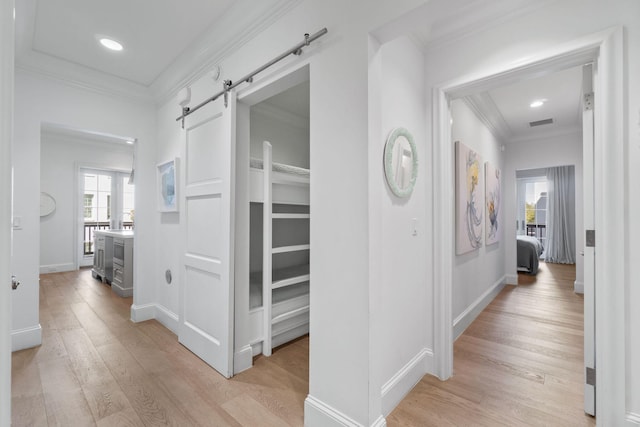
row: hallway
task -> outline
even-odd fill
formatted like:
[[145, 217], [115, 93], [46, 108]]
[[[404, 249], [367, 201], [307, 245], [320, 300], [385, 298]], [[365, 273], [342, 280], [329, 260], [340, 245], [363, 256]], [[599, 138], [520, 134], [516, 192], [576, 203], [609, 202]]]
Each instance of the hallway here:
[[595, 426], [595, 420], [583, 413], [583, 297], [573, 292], [575, 265], [547, 264], [541, 262], [538, 275], [518, 274], [519, 287], [506, 286], [460, 337], [454, 344], [454, 376], [445, 383], [426, 375], [387, 419], [387, 426], [517, 426]]
[[[109, 287], [92, 278], [89, 269], [78, 272], [48, 274], [41, 277], [40, 309], [43, 332], [43, 346], [13, 353], [12, 382], [13, 426], [77, 425], [88, 426], [134, 425], [297, 426], [303, 425], [303, 402], [308, 392], [308, 336], [280, 348], [269, 358], [257, 357], [254, 361], [255, 368], [226, 380], [178, 343], [175, 335], [154, 320], [135, 324], [128, 319], [131, 299], [114, 296]], [[590, 426], [596, 423], [582, 412], [582, 297], [573, 293], [574, 266], [542, 264], [538, 276], [519, 275], [520, 286], [505, 288], [455, 343], [454, 377], [445, 383], [427, 375], [387, 418], [388, 426], [494, 426], [499, 425]]]

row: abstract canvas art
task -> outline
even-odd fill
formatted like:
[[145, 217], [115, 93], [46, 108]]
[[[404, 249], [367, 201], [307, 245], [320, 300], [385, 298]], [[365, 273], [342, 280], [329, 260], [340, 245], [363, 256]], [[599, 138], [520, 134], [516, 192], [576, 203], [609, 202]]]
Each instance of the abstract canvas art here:
[[483, 176], [481, 172], [482, 162], [481, 156], [475, 151], [457, 140], [456, 145], [456, 254], [460, 255], [477, 249], [482, 246], [483, 239], [484, 189]]
[[177, 188], [176, 175], [177, 157], [176, 159], [157, 165], [158, 195], [158, 210], [161, 212], [178, 212]]
[[485, 192], [486, 196], [485, 209], [485, 218], [486, 244], [489, 245], [499, 242], [501, 237], [502, 227], [500, 220], [501, 194], [501, 172], [488, 162], [485, 162]]

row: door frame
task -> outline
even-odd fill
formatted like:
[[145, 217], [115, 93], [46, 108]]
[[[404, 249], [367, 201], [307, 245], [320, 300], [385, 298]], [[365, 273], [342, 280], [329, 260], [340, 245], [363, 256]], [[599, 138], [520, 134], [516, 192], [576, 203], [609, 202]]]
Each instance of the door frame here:
[[11, 325], [12, 291], [9, 285], [11, 276], [12, 202], [12, 155], [13, 121], [14, 65], [14, 0], [0, 0], [0, 283], [0, 342], [0, 389], [0, 425], [11, 425]]
[[[453, 220], [455, 213], [453, 195], [453, 153], [451, 149], [450, 100], [517, 81], [525, 77], [539, 75], [593, 62], [596, 70], [595, 80], [596, 86], [595, 108], [596, 114], [595, 153], [600, 162], [595, 166], [593, 190], [597, 206], [622, 206], [624, 182], [624, 106], [623, 75], [624, 58], [623, 27], [617, 27], [593, 34], [533, 55], [519, 65], [501, 64], [477, 74], [464, 76], [435, 87], [432, 96], [433, 118], [434, 221], [433, 225], [435, 254], [433, 278], [434, 290], [434, 373], [443, 380], [453, 375], [453, 331], [452, 298], [454, 233]], [[596, 287], [595, 296], [596, 334], [599, 338], [596, 347], [596, 357], [598, 361], [598, 392], [596, 398], [598, 421], [605, 425], [620, 425], [625, 412], [625, 297], [625, 244], [625, 214], [621, 211], [607, 217], [596, 215], [599, 253], [605, 255], [596, 259], [597, 283], [608, 283], [607, 287]], [[615, 141], [619, 144], [608, 144], [605, 151], [605, 141]]]
[[250, 107], [286, 90], [306, 81], [311, 81], [310, 58], [302, 58], [267, 76], [255, 79], [250, 86], [239, 88], [237, 95], [236, 126], [236, 225], [235, 292], [234, 367], [234, 375], [252, 367], [253, 358], [252, 347], [255, 332], [251, 327], [249, 319], [249, 252], [243, 253], [244, 249], [249, 247], [249, 193]]

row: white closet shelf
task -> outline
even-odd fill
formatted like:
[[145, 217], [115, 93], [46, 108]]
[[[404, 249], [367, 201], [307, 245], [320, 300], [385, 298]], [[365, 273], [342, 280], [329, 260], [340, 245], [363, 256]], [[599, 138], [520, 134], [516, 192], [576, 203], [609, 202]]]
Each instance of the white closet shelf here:
[[278, 269], [273, 270], [272, 279], [272, 290], [305, 282], [310, 280], [309, 265], [305, 263], [305, 265], [296, 266]]
[[309, 305], [304, 306], [273, 317], [272, 322], [272, 324], [276, 324], [282, 322], [300, 315], [309, 312]]
[[310, 244], [305, 244], [301, 245], [294, 245], [290, 246], [274, 247], [272, 250], [272, 254], [276, 254], [294, 252], [298, 251], [309, 250], [310, 248]]
[[272, 215], [272, 219], [310, 219], [310, 214], [306, 213], [273, 213]]

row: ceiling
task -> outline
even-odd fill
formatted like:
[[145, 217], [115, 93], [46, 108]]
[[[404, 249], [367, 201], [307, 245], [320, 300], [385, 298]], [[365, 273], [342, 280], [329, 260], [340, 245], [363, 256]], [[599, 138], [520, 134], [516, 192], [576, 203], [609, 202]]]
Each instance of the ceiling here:
[[[271, 22], [297, 4], [300, 0], [209, 0], [152, 0], [153, 8], [149, 2], [124, 0], [21, 0], [16, 3], [16, 62], [18, 66], [99, 87], [109, 86], [129, 95], [136, 93], [161, 97], [186, 85], [208, 66], [207, 61], [220, 60], [225, 53], [254, 29]], [[474, 95], [467, 98], [468, 103], [475, 105], [504, 139], [510, 140], [529, 137], [542, 132], [579, 127], [580, 70], [571, 70]], [[533, 7], [527, 0], [433, 0], [426, 3], [412, 34], [426, 49], [444, 45], [451, 36], [463, 36], [468, 31], [475, 30], [517, 10], [521, 13]], [[292, 93], [268, 101], [283, 110], [308, 117], [308, 102], [293, 103], [305, 97]], [[109, 36], [125, 45], [122, 52], [109, 51], [98, 44], [99, 36]], [[533, 129], [528, 128], [528, 121], [554, 117], [554, 124]], [[527, 107], [534, 98], [547, 98], [547, 103], [537, 111]], [[440, 11], [438, 20], [426, 20], [430, 8], [436, 8]], [[297, 91], [305, 92], [308, 101], [308, 86]]]
[[[34, 51], [107, 73], [148, 87], [168, 65], [210, 25], [222, 16], [234, 0], [154, 0], [151, 8], [147, 2], [124, 0], [97, 1], [93, 0], [39, 0], [35, 10], [32, 46]], [[119, 41], [125, 46], [121, 52], [110, 51], [98, 45], [98, 39], [105, 36]]]
[[[582, 67], [575, 67], [561, 71], [507, 85], [466, 97], [465, 101], [485, 122], [493, 132], [505, 143], [527, 141], [542, 137], [579, 132], [581, 128], [581, 117]], [[551, 118], [552, 123], [531, 127], [530, 122], [546, 121]], [[530, 104], [537, 100], [544, 100], [544, 105], [533, 109]]]
[[[142, 1], [120, 0], [21, 0], [16, 2], [16, 66], [64, 79], [77, 81], [99, 87], [118, 89], [122, 92], [138, 92], [164, 97], [170, 91], [176, 91], [196, 78], [195, 74], [211, 69], [231, 49], [237, 48], [255, 31], [274, 21], [301, 0], [292, 0], [154, 0]], [[105, 36], [118, 41], [125, 47], [121, 52], [110, 51], [99, 45], [99, 38]]]
[[306, 81], [287, 90], [279, 93], [262, 102], [286, 112], [297, 116], [308, 121], [310, 117], [310, 88], [309, 81]]

